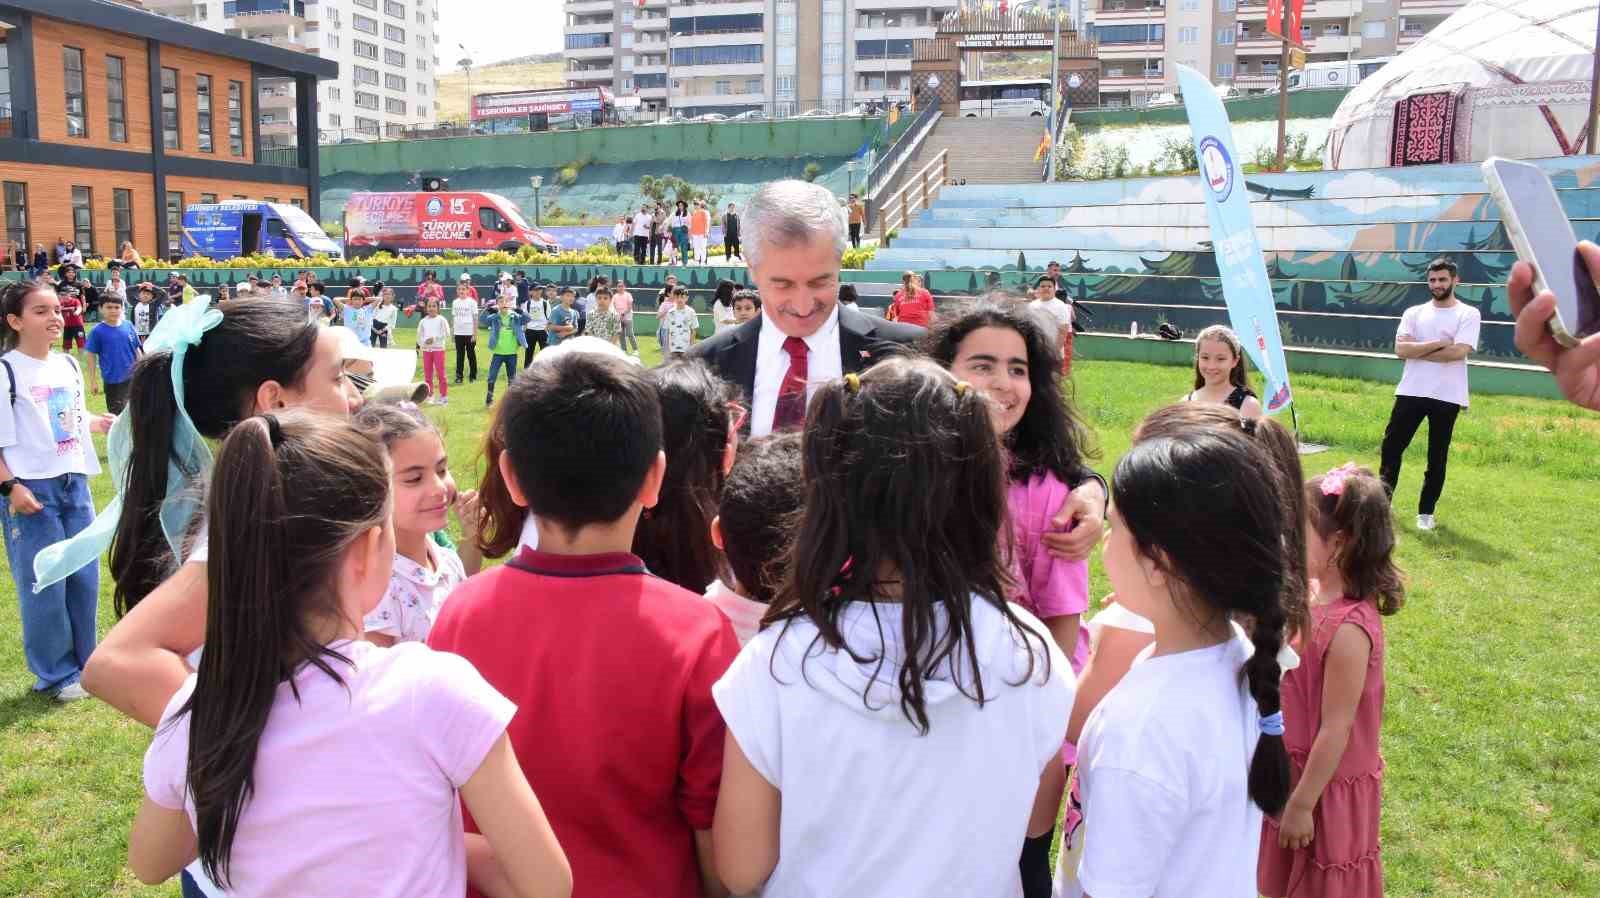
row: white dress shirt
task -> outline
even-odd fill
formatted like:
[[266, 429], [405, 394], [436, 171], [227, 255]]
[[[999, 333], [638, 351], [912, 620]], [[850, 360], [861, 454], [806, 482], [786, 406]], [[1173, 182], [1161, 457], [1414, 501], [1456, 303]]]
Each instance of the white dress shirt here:
[[[763, 310], [761, 318], [762, 324], [758, 340], [754, 392], [751, 403], [751, 437], [757, 437], [771, 433], [780, 388], [789, 368], [790, 357], [783, 347], [786, 338]], [[836, 304], [828, 318], [817, 331], [803, 339], [808, 347], [807, 370], [808, 380], [806, 398], [808, 404], [818, 386], [843, 375], [838, 318], [838, 309]]]

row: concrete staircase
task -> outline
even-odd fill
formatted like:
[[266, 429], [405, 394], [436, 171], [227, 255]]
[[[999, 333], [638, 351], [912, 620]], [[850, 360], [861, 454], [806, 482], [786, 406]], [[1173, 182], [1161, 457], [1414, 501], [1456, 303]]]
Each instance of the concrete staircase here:
[[1018, 118], [967, 118], [946, 115], [940, 119], [905, 169], [909, 173], [920, 171], [942, 151], [948, 148], [950, 177], [971, 184], [1013, 184], [1041, 180], [1044, 162], [1034, 162], [1034, 155], [1044, 133], [1044, 120], [1036, 117]]

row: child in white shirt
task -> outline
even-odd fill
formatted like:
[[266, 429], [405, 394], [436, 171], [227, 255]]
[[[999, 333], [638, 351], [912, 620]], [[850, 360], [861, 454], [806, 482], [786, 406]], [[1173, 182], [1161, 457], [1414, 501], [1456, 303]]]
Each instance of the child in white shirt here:
[[[705, 596], [727, 616], [742, 646], [754, 637], [775, 593], [782, 553], [789, 542], [794, 517], [799, 511], [803, 494], [799, 433], [785, 433], [758, 438], [742, 447], [723, 485], [717, 516], [711, 523], [711, 541], [723, 551], [733, 580], [718, 579], [706, 588]], [[742, 421], [734, 421], [735, 431]]]

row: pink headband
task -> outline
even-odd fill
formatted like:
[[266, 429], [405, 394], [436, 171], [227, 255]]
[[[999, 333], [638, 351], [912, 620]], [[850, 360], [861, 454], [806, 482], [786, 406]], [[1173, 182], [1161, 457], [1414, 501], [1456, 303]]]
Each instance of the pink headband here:
[[1347, 479], [1359, 474], [1359, 469], [1354, 462], [1348, 462], [1343, 465], [1331, 470], [1323, 477], [1320, 488], [1323, 495], [1335, 497], [1342, 496]]

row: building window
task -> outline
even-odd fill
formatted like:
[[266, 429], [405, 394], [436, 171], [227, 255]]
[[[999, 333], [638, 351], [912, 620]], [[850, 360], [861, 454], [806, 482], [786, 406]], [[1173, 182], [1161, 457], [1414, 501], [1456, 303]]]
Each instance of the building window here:
[[679, 48], [672, 49], [672, 65], [678, 66], [727, 65], [758, 64], [762, 62], [763, 45], [758, 44], [748, 45], [718, 46]]
[[378, 8], [378, 0], [354, 0], [356, 5], [370, 10], [376, 11]]
[[203, 152], [214, 152], [213, 137], [211, 76], [201, 74], [196, 76], [197, 96], [198, 149]]
[[340, 49], [340, 40], [338, 35], [327, 35], [326, 38], [328, 46], [328, 49]]
[[109, 55], [106, 59], [106, 89], [109, 138], [114, 142], [127, 142], [125, 89], [124, 78], [124, 62], [122, 58]]
[[338, 101], [342, 99], [342, 89], [336, 86], [330, 86], [328, 89], [327, 94], [329, 101]]
[[356, 30], [367, 34], [378, 35], [378, 23], [375, 19], [359, 14], [353, 14], [353, 26]]
[[0, 40], [0, 108], [10, 109], [11, 97], [8, 50], [4, 42]]
[[384, 24], [384, 36], [387, 40], [398, 43], [404, 43], [406, 38], [405, 30], [397, 25]]
[[732, 94], [732, 82], [727, 80], [719, 80], [714, 83], [714, 94], [719, 96]]
[[163, 139], [163, 144], [166, 149], [181, 149], [181, 137], [179, 127], [178, 84], [178, 71], [173, 68], [163, 67], [161, 71], [161, 100]]
[[427, 72], [427, 59], [419, 57], [416, 61], [416, 67], [419, 72]]
[[1377, 20], [1375, 21], [1368, 21], [1363, 23], [1363, 38], [1374, 39], [1381, 39], [1387, 37], [1387, 22], [1383, 20]]
[[404, 76], [393, 74], [385, 74], [385, 88], [391, 90], [404, 91], [408, 88], [407, 80]]
[[427, 47], [427, 38], [423, 35], [418, 35], [416, 38], [418, 49], [426, 51]]
[[1217, 63], [1217, 78], [1232, 78], [1234, 75], [1234, 63]]
[[356, 65], [353, 69], [353, 79], [355, 84], [360, 85], [377, 85], [379, 82], [379, 72], [375, 69]]
[[[396, 2], [393, 0], [385, 0], [384, 5], [384, 13], [389, 16], [402, 19], [406, 18], [406, 10], [404, 4]], [[422, 13], [419, 11], [418, 15], [420, 20]]]
[[1235, 28], [1223, 28], [1217, 30], [1216, 39], [1216, 43], [1224, 45], [1235, 44]]
[[1187, 11], [1197, 11], [1200, 7], [1200, 0], [1182, 0], [1181, 5], [1181, 9]]
[[5, 225], [8, 238], [16, 241], [25, 248], [31, 246], [31, 238], [28, 227], [27, 200], [27, 187], [25, 183], [6, 181], [3, 185], [4, 209]]
[[359, 116], [355, 116], [355, 127], [358, 132], [370, 134], [379, 134], [380, 126], [379, 122], [375, 119]]
[[419, 104], [416, 108], [416, 116], [419, 118], [425, 118], [429, 115], [429, 111], [427, 107]]
[[115, 245], [112, 249], [120, 251], [121, 246], [134, 242], [133, 224], [132, 191], [129, 189], [113, 188], [113, 217]]
[[1164, 38], [1164, 25], [1154, 24], [1148, 25], [1140, 24], [1138, 25], [1102, 25], [1094, 26], [1095, 36], [1099, 43], [1107, 44], [1161, 43]]
[[165, 196], [165, 207], [168, 245], [167, 252], [169, 256], [182, 256], [181, 242], [182, 218], [184, 207], [184, 201], [182, 192], [166, 191]]
[[386, 98], [386, 111], [391, 114], [400, 115], [405, 115], [408, 107], [406, 101], [393, 98]]
[[843, 61], [843, 43], [833, 42], [823, 44], [822, 62], [825, 67], [833, 68], [842, 65]]
[[1237, 4], [1237, 0], [1218, 0], [1217, 5], [1218, 11], [1224, 13], [1236, 11]]
[[216, 194], [208, 193], [204, 193], [200, 195], [200, 204], [213, 204], [217, 203], [218, 199]]
[[68, 137], [87, 137], [87, 111], [85, 91], [84, 64], [84, 50], [72, 47], [63, 47], [66, 125]]
[[342, 127], [342, 116], [339, 114], [329, 114], [328, 118], [330, 127], [338, 128]]
[[1337, 23], [1329, 23], [1324, 26], [1323, 34], [1331, 36], [1341, 36], [1345, 33], [1343, 24]]
[[428, 93], [428, 86], [425, 82], [419, 81], [416, 85], [416, 92], [420, 95], [426, 96]]
[[404, 67], [406, 64], [406, 57], [404, 52], [385, 47], [384, 52], [384, 60], [386, 64], [398, 67]]
[[230, 153], [235, 156], [245, 156], [245, 151], [242, 124], [242, 107], [243, 83], [238, 81], [230, 81], [228, 91], [228, 130], [230, 141]]
[[1198, 27], [1192, 26], [1178, 28], [1178, 43], [1198, 43]]
[[744, 93], [754, 94], [758, 94], [762, 92], [762, 78], [751, 78], [745, 80], [744, 89]]
[[365, 109], [376, 110], [379, 108], [379, 98], [377, 94], [363, 91], [356, 91], [354, 97], [354, 103], [357, 107]]
[[354, 41], [354, 55], [361, 58], [372, 60], [377, 60], [379, 57], [377, 45], [359, 39]]
[[565, 48], [570, 50], [575, 49], [591, 49], [611, 47], [611, 35], [607, 33], [587, 33], [585, 34], [566, 34], [565, 39]]

